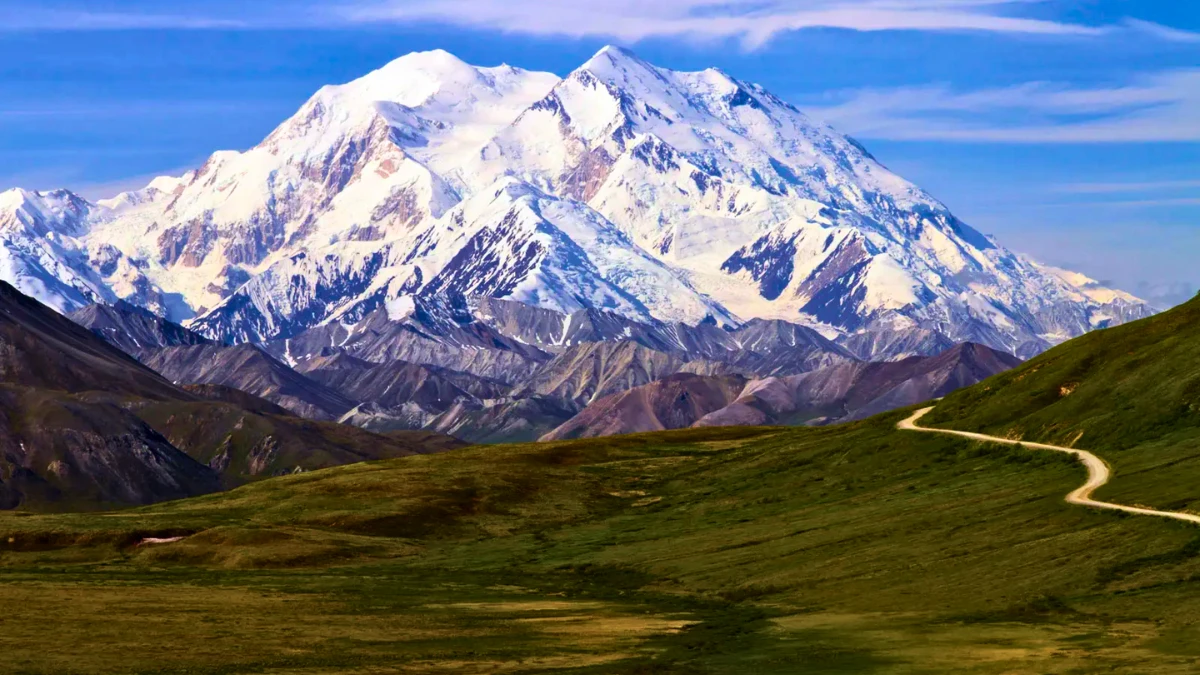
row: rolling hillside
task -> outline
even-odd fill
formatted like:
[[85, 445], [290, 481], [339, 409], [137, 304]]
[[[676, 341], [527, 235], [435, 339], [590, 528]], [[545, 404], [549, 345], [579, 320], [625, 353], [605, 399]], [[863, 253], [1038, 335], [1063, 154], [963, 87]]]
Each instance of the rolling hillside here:
[[949, 395], [925, 421], [930, 425], [1083, 448], [1096, 452], [1112, 465], [1116, 479], [1098, 494], [1105, 499], [1173, 509], [1200, 509], [1200, 496], [1194, 488], [1200, 465], [1195, 449], [1200, 445], [1200, 298], [1160, 315], [1078, 338], [984, 384]]
[[[705, 429], [583, 441], [491, 447], [347, 467], [259, 482], [231, 492], [120, 513], [118, 517], [0, 515], [0, 585], [10, 662], [29, 672], [90, 673], [158, 671], [223, 672], [545, 672], [571, 666], [588, 673], [1169, 673], [1194, 673], [1200, 586], [1192, 580], [1200, 563], [1195, 528], [1151, 518], [1125, 518], [1064, 504], [1061, 497], [1081, 482], [1084, 470], [1063, 456], [894, 430], [905, 411], [854, 424], [818, 429]], [[166, 655], [135, 650], [148, 630], [176, 646]], [[51, 648], [66, 638], [79, 648], [66, 655]]]

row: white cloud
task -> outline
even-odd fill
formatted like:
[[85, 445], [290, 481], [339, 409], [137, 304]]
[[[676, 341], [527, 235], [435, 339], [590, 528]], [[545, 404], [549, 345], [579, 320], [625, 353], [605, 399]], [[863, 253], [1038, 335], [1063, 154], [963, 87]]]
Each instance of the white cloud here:
[[[1161, 199], [1148, 199], [1093, 202], [1089, 206], [1104, 208], [1110, 208], [1114, 207], [1127, 208], [1168, 207], [1191, 206], [1200, 206], [1200, 198], [1165, 198]], [[1080, 204], [1069, 204], [1053, 205], [1072, 208], [1078, 208]]]
[[1131, 28], [1169, 42], [1192, 43], [1200, 43], [1200, 33], [1178, 29], [1152, 22], [1135, 19], [1128, 19], [1124, 22]]
[[93, 101], [77, 100], [32, 100], [16, 105], [0, 100], [0, 121], [43, 120], [49, 118], [75, 118], [102, 119], [139, 117], [153, 119], [176, 117], [193, 117], [220, 114], [233, 114], [250, 111], [274, 111], [281, 105], [266, 101], [244, 100], [149, 100]]
[[1200, 34], [1130, 17], [1114, 25], [1090, 25], [1030, 15], [1028, 7], [1065, 5], [1067, 0], [253, 0], [209, 0], [196, 12], [180, 9], [163, 14], [161, 3], [150, 0], [126, 0], [120, 11], [98, 11], [85, 0], [66, 0], [55, 7], [34, 7], [22, 0], [0, 0], [0, 32], [139, 30], [173, 29], [194, 30], [258, 30], [288, 28], [322, 29], [379, 23], [435, 23], [472, 29], [546, 36], [611, 38], [629, 43], [655, 37], [739, 39], [749, 48], [758, 48], [780, 34], [810, 28], [836, 28], [860, 31], [910, 30], [915, 31], [963, 31], [1070, 36], [1124, 35], [1137, 34], [1168, 42], [1200, 42]]
[[985, 31], [1011, 33], [1095, 35], [1106, 31], [1102, 28], [1017, 16], [1011, 11], [1019, 6], [1041, 3], [1047, 0], [354, 0], [343, 8], [344, 17], [353, 22], [432, 22], [517, 33], [574, 37], [609, 37], [631, 42], [653, 37], [741, 38], [750, 47], [760, 46], [782, 32], [818, 27], [860, 30]]
[[1167, 192], [1185, 190], [1200, 189], [1200, 180], [1166, 180], [1162, 181], [1136, 182], [1084, 183], [1069, 184], [1056, 187], [1056, 192], [1075, 194], [1103, 194]]
[[1028, 83], [1017, 86], [962, 92], [943, 86], [932, 86], [847, 92], [836, 105], [809, 106], [809, 112], [846, 132], [863, 137], [896, 140], [1032, 143], [1172, 142], [1200, 141], [1200, 69], [1171, 71], [1142, 76], [1126, 84], [1105, 87], [1079, 88], [1049, 83]]
[[63, 10], [32, 8], [9, 11], [0, 6], [0, 32], [43, 31], [95, 31], [172, 29], [195, 30], [236, 29], [248, 28], [250, 24], [244, 20], [233, 18], [210, 17], [180, 14], [160, 14], [136, 12], [98, 12], [83, 10]]

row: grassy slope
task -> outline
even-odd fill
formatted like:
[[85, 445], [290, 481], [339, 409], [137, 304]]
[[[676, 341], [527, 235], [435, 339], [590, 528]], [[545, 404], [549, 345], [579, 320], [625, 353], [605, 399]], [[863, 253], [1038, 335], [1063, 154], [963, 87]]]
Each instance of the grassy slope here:
[[[1200, 668], [1200, 586], [1189, 580], [1200, 571], [1200, 530], [1178, 523], [1092, 512], [1063, 504], [1062, 496], [1081, 482], [1083, 470], [1063, 457], [892, 431], [899, 414], [828, 429], [702, 430], [557, 444], [493, 447], [346, 467], [262, 482], [220, 495], [103, 515], [0, 515], [0, 649], [15, 672], [237, 673], [539, 672], [570, 665], [583, 672], [676, 673], [1076, 673], [1080, 672], [1187, 673]], [[133, 546], [141, 537], [199, 532], [176, 544]]]
[[1200, 510], [1200, 493], [1195, 488], [1195, 477], [1200, 474], [1200, 297], [1167, 313], [1118, 328], [1092, 333], [1063, 345], [1010, 372], [947, 397], [927, 419], [930, 424], [1080, 447], [1095, 451], [1113, 466], [1116, 477], [1113, 484], [1097, 493], [1101, 498], [1173, 509]]

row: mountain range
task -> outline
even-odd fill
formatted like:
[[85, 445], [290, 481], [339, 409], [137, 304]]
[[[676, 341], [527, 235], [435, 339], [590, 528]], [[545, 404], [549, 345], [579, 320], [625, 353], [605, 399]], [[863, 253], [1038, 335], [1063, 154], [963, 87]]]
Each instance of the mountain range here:
[[[323, 88], [256, 147], [244, 152], [217, 152], [196, 170], [94, 204], [68, 191], [0, 193], [0, 277], [61, 312], [123, 301], [184, 325], [207, 340], [276, 349], [385, 331], [420, 307], [501, 298], [562, 315], [599, 311], [647, 326], [743, 330], [757, 319], [807, 327], [868, 361], [892, 357], [906, 345], [975, 342], [1026, 358], [1077, 334], [1152, 314], [1147, 304], [1080, 275], [1040, 265], [972, 229], [926, 192], [889, 171], [855, 140], [832, 130], [763, 88], [714, 69], [690, 73], [657, 68], [624, 49], [608, 47], [565, 77], [508, 67], [476, 68], [443, 51], [409, 54], [349, 84]], [[444, 367], [500, 379], [532, 356], [512, 348], [505, 363], [470, 362], [469, 355], [443, 355]], [[524, 329], [568, 333], [548, 321]], [[414, 335], [405, 349], [434, 349]], [[463, 334], [464, 346], [494, 337]]]
[[1019, 358], [980, 345], [965, 343], [934, 357], [912, 357], [901, 361], [868, 363], [849, 362], [793, 376], [752, 379], [731, 375], [710, 376], [682, 373], [598, 399], [572, 419], [542, 437], [542, 441], [562, 440], [696, 427], [752, 426], [822, 424], [851, 421], [941, 397], [1021, 365]]
[[[352, 327], [322, 327], [264, 346], [213, 342], [163, 319], [147, 329], [145, 312], [127, 305], [79, 310], [68, 316], [178, 385], [217, 387], [225, 399], [240, 391], [309, 419], [340, 422], [378, 432], [423, 430], [479, 443], [519, 442], [579, 435], [604, 435], [699, 425], [829, 424], [931, 399], [1017, 366], [1021, 359], [982, 345], [966, 344], [943, 349], [938, 341], [920, 343], [921, 352], [882, 362], [867, 362], [810, 328], [776, 320], [752, 320], [737, 328], [636, 323], [618, 314], [590, 309], [567, 315], [506, 300], [482, 298], [462, 306], [418, 302], [403, 319], [378, 311]], [[662, 393], [674, 387], [696, 392], [713, 388], [724, 396], [700, 396], [700, 403]], [[630, 406], [630, 400], [649, 401], [654, 415]], [[614, 411], [624, 411], [629, 418], [613, 421]], [[141, 335], [132, 349], [128, 336]]]

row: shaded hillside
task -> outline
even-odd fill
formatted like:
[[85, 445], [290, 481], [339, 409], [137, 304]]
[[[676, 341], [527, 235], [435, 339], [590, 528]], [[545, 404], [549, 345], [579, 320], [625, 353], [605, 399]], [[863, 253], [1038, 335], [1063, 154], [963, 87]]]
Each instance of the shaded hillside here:
[[211, 344], [213, 341], [170, 321], [155, 315], [144, 309], [124, 302], [113, 305], [94, 304], [70, 313], [66, 316], [76, 323], [90, 330], [110, 344], [134, 356], [143, 350], [169, 346]]
[[1020, 359], [984, 346], [970, 343], [954, 347], [934, 357], [912, 357], [896, 362], [846, 364], [787, 378], [771, 378], [751, 383], [737, 400], [727, 408], [715, 411], [698, 422], [697, 426], [827, 423], [863, 419], [879, 413], [931, 400], [1015, 367], [1021, 363]]
[[[0, 509], [91, 509], [179, 499], [279, 473], [328, 467], [348, 462], [393, 457], [457, 447], [458, 442], [424, 433], [385, 437], [338, 425], [319, 425], [293, 417], [275, 405], [241, 391], [213, 384], [180, 389], [86, 329], [6, 286], [0, 285], [0, 462]], [[170, 349], [221, 350], [215, 344]]]
[[745, 372], [751, 372], [760, 376], [784, 376], [807, 372], [837, 364], [857, 360], [851, 352], [829, 340], [813, 329], [783, 321], [753, 319], [731, 333], [733, 343], [726, 346], [727, 352], [723, 354], [719, 351], [710, 350], [706, 356], [729, 364]]
[[839, 344], [863, 361], [884, 361], [897, 360], [914, 356], [934, 356], [953, 347], [955, 343], [944, 335], [932, 330], [913, 327], [902, 329], [888, 328], [847, 335], [837, 340]]
[[184, 454], [122, 405], [129, 397], [182, 402], [198, 400], [85, 329], [5, 284], [0, 285], [0, 509], [25, 507], [88, 508], [117, 504], [140, 504], [201, 494], [218, 489], [217, 474]]
[[677, 429], [691, 426], [711, 411], [723, 408], [733, 402], [746, 385], [745, 378], [735, 376], [708, 377], [685, 373], [681, 373], [626, 391], [610, 395], [596, 401], [571, 420], [542, 437], [543, 441], [564, 440]]
[[681, 372], [688, 372], [706, 375], [718, 375], [736, 371], [731, 366], [707, 361], [690, 361], [683, 357], [652, 350], [633, 342], [605, 342], [601, 343], [584, 343], [568, 349], [538, 369], [514, 391], [514, 396], [542, 395], [559, 401], [564, 405], [580, 409], [606, 395], [627, 390]]
[[254, 345], [230, 346], [209, 344], [168, 347], [143, 351], [142, 358], [145, 364], [169, 379], [182, 384], [217, 384], [235, 388], [275, 403], [303, 417], [320, 420], [336, 420], [357, 404], [333, 390], [298, 373]]
[[118, 349], [97, 338], [94, 334], [21, 293], [7, 283], [0, 282], [0, 382], [26, 387], [69, 392], [103, 391], [161, 400], [188, 399], [193, 397], [180, 391], [160, 376]]
[[532, 442], [572, 418], [577, 411], [554, 398], [535, 395], [524, 398], [492, 402], [460, 401], [428, 423], [428, 429], [473, 443], [511, 443]]
[[[980, 345], [959, 345], [934, 357], [913, 357], [897, 362], [870, 363], [848, 362], [801, 375], [753, 380], [725, 377], [674, 377], [594, 401], [577, 416], [545, 437], [549, 439], [575, 438], [688, 427], [824, 424], [861, 419], [883, 412], [937, 398], [1019, 365], [1018, 358]], [[745, 384], [730, 394], [734, 382]]]
[[371, 363], [340, 352], [329, 356], [318, 357], [307, 360], [297, 366], [298, 372], [352, 400], [369, 402], [382, 409], [396, 408], [408, 403], [416, 404], [424, 410], [441, 413], [458, 399], [474, 397], [485, 399], [496, 398], [508, 393], [509, 387], [499, 382], [434, 366], [395, 361], [379, 364]]
[[[74, 394], [0, 385], [0, 509], [39, 509], [72, 510], [151, 503], [209, 493], [220, 489], [218, 473], [177, 449], [154, 428], [125, 408], [124, 402], [107, 396]], [[155, 405], [203, 405], [180, 402]]]
[[206, 400], [230, 403], [244, 410], [260, 414], [283, 416], [289, 416], [294, 414], [284, 408], [259, 397], [237, 389], [223, 385], [203, 384], [186, 384], [179, 387], [184, 390]]

